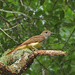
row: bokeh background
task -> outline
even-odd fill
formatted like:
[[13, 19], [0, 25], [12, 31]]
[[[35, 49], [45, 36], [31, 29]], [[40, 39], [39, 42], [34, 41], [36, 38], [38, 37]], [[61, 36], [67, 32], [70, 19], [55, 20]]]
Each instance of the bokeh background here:
[[31, 37], [32, 36], [40, 34], [43, 30], [49, 30], [55, 33], [56, 33], [56, 35], [52, 35], [43, 46], [42, 49], [47, 49], [52, 50], [50, 49], [57, 50], [62, 50], [67, 52], [67, 55], [63, 56], [38, 56], [37, 58], [38, 60], [35, 59], [34, 62], [28, 70], [24, 73], [21, 75], [75, 75], [75, 0], [0, 0], [0, 56], [8, 49], [12, 49], [16, 47], [24, 41]]

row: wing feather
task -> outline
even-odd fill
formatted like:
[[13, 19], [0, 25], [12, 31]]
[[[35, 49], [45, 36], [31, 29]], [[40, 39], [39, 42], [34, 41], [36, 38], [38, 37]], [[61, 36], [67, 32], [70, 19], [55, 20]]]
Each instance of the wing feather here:
[[22, 43], [21, 45], [26, 45], [31, 43], [40, 42], [44, 40], [44, 37], [41, 35], [36, 35], [38, 36], [34, 36], [27, 40]]
[[31, 43], [40, 42], [44, 40], [44, 37], [41, 35], [36, 35], [38, 36], [34, 36], [29, 39], [25, 41], [20, 45], [14, 49], [7, 53], [7, 55], [8, 55], [14, 51], [26, 46], [27, 45]]

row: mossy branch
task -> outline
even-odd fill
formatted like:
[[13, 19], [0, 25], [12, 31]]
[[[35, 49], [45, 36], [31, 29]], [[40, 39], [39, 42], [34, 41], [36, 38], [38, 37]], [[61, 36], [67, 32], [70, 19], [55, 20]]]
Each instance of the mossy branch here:
[[6, 55], [9, 50], [3, 54], [1, 58], [0, 59], [0, 74], [3, 75], [15, 75], [13, 74], [18, 75], [20, 75], [24, 72], [30, 67], [33, 62], [33, 61], [37, 56], [42, 55], [58, 55], [56, 56], [62, 55], [66, 55], [66, 52], [65, 52], [58, 50], [34, 50], [36, 51], [32, 50], [32, 51], [29, 49], [22, 49], [24, 50], [19, 50], [14, 53], [15, 54], [11, 53], [10, 55]]

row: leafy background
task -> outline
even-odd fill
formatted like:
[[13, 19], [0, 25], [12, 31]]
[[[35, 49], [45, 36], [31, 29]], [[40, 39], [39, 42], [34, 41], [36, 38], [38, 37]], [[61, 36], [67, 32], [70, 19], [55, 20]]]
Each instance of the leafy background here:
[[22, 75], [56, 75], [75, 75], [75, 31], [75, 0], [10, 0], [0, 0], [0, 57], [4, 51], [5, 52], [8, 49], [12, 49], [16, 47], [16, 46], [20, 44], [24, 41], [32, 36], [40, 34], [43, 30], [47, 30], [46, 29], [56, 33], [56, 35], [52, 35], [43, 46], [43, 49], [50, 49], [67, 51], [67, 55], [63, 56], [41, 56], [37, 57], [38, 60], [35, 59], [34, 62], [28, 70], [24, 73]]

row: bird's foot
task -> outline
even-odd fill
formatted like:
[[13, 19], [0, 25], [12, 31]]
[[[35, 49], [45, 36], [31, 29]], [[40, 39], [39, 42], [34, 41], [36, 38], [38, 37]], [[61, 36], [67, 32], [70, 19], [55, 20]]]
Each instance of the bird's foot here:
[[39, 50], [33, 46], [31, 47], [35, 50]]

